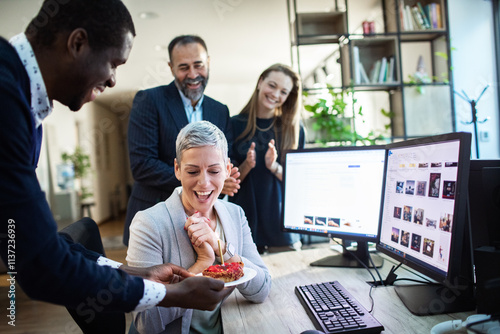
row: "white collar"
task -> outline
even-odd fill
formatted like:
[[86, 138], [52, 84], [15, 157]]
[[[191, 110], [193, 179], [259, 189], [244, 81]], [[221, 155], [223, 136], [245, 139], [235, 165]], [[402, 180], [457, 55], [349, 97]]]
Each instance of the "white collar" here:
[[36, 127], [38, 128], [42, 122], [52, 111], [53, 105], [49, 99], [40, 69], [32, 48], [25, 34], [21, 33], [10, 39], [10, 43], [15, 49], [24, 66], [30, 80], [31, 100], [31, 112], [34, 118]]

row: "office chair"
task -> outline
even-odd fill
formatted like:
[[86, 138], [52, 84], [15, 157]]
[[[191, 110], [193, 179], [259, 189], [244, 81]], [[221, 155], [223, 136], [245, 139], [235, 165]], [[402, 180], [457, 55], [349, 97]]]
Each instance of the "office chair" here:
[[[87, 323], [87, 316], [84, 317], [78, 314], [75, 309], [67, 308], [68, 311], [74, 320], [78, 325], [84, 334], [96, 334], [100, 333], [113, 334], [125, 334], [126, 321], [124, 313], [96, 313], [94, 319]], [[59, 231], [60, 235], [82, 245], [89, 250], [105, 255], [100, 233], [97, 225], [91, 218], [85, 217], [80, 220], [75, 222]]]

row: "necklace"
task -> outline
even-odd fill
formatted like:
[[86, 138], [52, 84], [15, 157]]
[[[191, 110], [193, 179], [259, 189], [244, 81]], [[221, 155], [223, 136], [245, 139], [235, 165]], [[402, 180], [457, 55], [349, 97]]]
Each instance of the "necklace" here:
[[269, 130], [274, 126], [276, 118], [274, 118], [272, 122], [268, 127], [264, 128], [260, 128], [257, 124], [257, 122], [255, 125], [258, 130], [262, 132], [265, 132]]

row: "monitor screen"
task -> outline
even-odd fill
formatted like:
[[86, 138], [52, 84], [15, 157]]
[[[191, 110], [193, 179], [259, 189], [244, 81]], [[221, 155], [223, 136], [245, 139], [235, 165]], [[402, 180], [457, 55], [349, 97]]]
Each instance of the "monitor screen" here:
[[[377, 249], [440, 283], [455, 282], [455, 278], [462, 277], [463, 270], [469, 271], [472, 266], [463, 253], [470, 241], [467, 220], [467, 193], [470, 157], [470, 133], [453, 133], [444, 135], [406, 141], [387, 145], [387, 162], [379, 237]], [[409, 296], [409, 300], [417, 300], [417, 294]]]
[[371, 241], [376, 243], [381, 205], [385, 156], [385, 146], [372, 146], [354, 147], [350, 146], [299, 150], [286, 153], [284, 171], [283, 227], [285, 231], [331, 237], [359, 241], [358, 246], [363, 242]]
[[449, 140], [411, 145], [407, 143], [400, 146], [388, 148], [385, 191], [383, 201], [383, 212], [380, 229], [380, 245], [386, 251], [406, 260], [419, 265], [435, 275], [431, 276], [441, 280], [446, 277], [449, 269], [454, 224], [457, 217], [455, 212], [460, 152], [460, 139]]

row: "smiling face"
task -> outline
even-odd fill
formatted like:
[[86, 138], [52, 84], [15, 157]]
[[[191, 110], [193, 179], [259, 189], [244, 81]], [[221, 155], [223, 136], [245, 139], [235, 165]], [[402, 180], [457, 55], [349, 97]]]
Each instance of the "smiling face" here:
[[194, 106], [202, 96], [208, 81], [209, 73], [209, 58], [207, 52], [201, 44], [197, 43], [188, 43], [183, 45], [176, 45], [172, 51], [171, 60], [169, 64], [176, 83], [185, 96], [191, 100]]
[[293, 83], [292, 78], [280, 71], [271, 71], [267, 77], [261, 79], [258, 84], [258, 100], [259, 110], [262, 112], [269, 112], [283, 105], [290, 93], [293, 87]]
[[188, 149], [182, 152], [180, 165], [175, 159], [175, 175], [182, 185], [182, 202], [185, 210], [188, 215], [192, 215], [196, 211], [201, 212], [204, 216], [209, 217], [214, 204], [223, 189], [225, 179], [229, 176], [231, 168], [229, 161], [223, 158], [221, 151], [213, 146], [202, 146]]
[[123, 38], [124, 44], [120, 47], [114, 47], [105, 49], [101, 51], [93, 51], [87, 44], [85, 49], [82, 48], [78, 56], [78, 61], [75, 62], [70, 72], [71, 78], [71, 85], [67, 84], [65, 91], [64, 96], [56, 99], [68, 106], [71, 110], [76, 111], [80, 109], [84, 103], [93, 101], [104, 91], [106, 87], [114, 87], [116, 84], [116, 68], [126, 62], [129, 56], [133, 42], [133, 36], [130, 32], [126, 32]]

